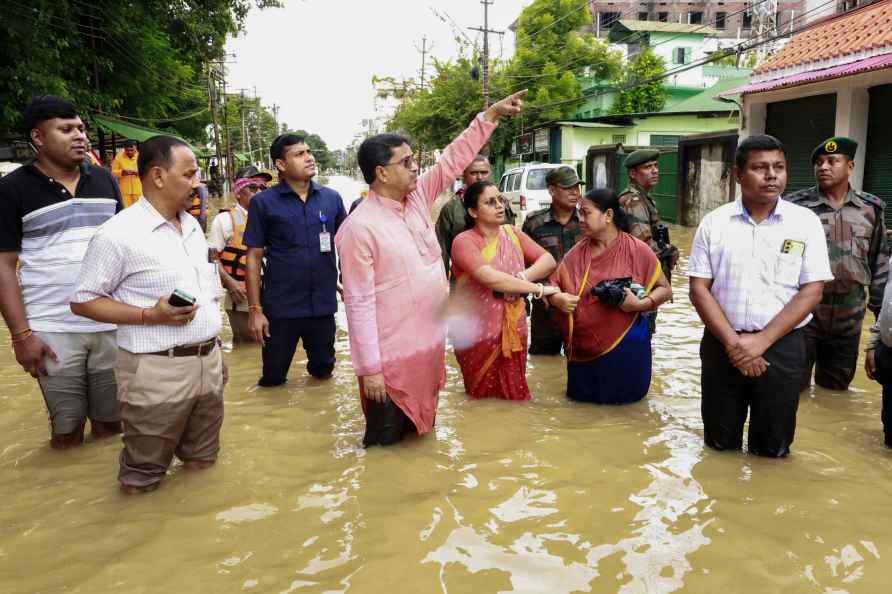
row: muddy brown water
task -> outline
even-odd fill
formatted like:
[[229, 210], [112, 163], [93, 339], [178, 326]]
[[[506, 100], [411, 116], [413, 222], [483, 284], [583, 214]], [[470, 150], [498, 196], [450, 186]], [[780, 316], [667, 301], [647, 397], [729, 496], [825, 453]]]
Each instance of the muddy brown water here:
[[[802, 396], [792, 456], [780, 461], [704, 449], [699, 411], [699, 323], [687, 297], [686, 278], [674, 278], [675, 302], [662, 307], [654, 347], [654, 379], [647, 399], [627, 407], [600, 407], [567, 402], [562, 359], [531, 356], [528, 370], [533, 402], [471, 401], [464, 395], [457, 364], [450, 353], [435, 432], [389, 449], [360, 447], [364, 422], [358, 404], [343, 313], [338, 315], [338, 367], [330, 382], [313, 381], [304, 376], [305, 354], [299, 350], [286, 388], [258, 390], [259, 349], [225, 344], [231, 374], [219, 464], [207, 471], [192, 474], [174, 467], [160, 490], [138, 498], [119, 495], [116, 482], [118, 439], [89, 443], [76, 450], [58, 452], [48, 449], [46, 412], [36, 383], [15, 364], [4, 327], [0, 353], [0, 592], [132, 593], [241, 592], [373, 593], [604, 592], [886, 592], [892, 582], [892, 569], [882, 561], [892, 546], [885, 505], [892, 492], [892, 454], [881, 446], [880, 389], [859, 370], [850, 392], [840, 393], [814, 389]], [[686, 254], [693, 231], [672, 227], [673, 236]]]

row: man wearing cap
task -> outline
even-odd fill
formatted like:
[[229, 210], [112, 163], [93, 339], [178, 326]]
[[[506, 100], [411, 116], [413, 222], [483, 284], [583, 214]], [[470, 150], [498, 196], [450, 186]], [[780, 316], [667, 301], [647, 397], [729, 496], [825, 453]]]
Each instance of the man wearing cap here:
[[[661, 220], [655, 200], [649, 193], [659, 182], [659, 169], [658, 165], [659, 151], [655, 149], [638, 149], [629, 154], [624, 164], [627, 169], [630, 181], [629, 186], [619, 195], [619, 202], [626, 214], [630, 225], [630, 234], [650, 245], [660, 261], [663, 272], [671, 284], [671, 273], [678, 259], [678, 249], [669, 243], [668, 230]], [[651, 332], [655, 331], [656, 311], [649, 318]]]
[[[816, 146], [811, 156], [817, 185], [786, 197], [792, 202], [810, 209], [820, 218], [825, 232], [834, 280], [825, 283], [821, 302], [814, 311], [812, 319], [805, 329], [807, 353], [807, 366], [802, 382], [802, 389], [809, 387], [813, 367], [816, 385], [835, 390], [846, 390], [855, 373], [862, 324], [866, 307], [879, 316], [888, 272], [889, 249], [884, 222], [884, 204], [877, 196], [851, 188], [849, 181], [857, 148], [857, 142], [847, 137], [833, 137]], [[872, 352], [876, 345], [873, 341], [867, 348]], [[869, 300], [864, 294], [869, 287]]]
[[[550, 253], [558, 264], [564, 256], [582, 236], [576, 207], [580, 197], [580, 181], [574, 169], [568, 166], [561, 166], [550, 171], [546, 177], [546, 183], [553, 202], [549, 207], [532, 213], [525, 219], [522, 230]], [[562, 337], [557, 322], [543, 300], [533, 300], [531, 316], [531, 339], [529, 353], [533, 355], [559, 355], [562, 347]]]
[[138, 200], [142, 193], [142, 188], [137, 165], [138, 153], [135, 141], [129, 139], [124, 141], [123, 146], [123, 151], [117, 154], [112, 163], [112, 173], [118, 180], [123, 202], [123, 206], [126, 208], [130, 206]]
[[222, 284], [226, 290], [225, 307], [233, 334], [233, 341], [237, 343], [243, 341], [256, 342], [252, 336], [248, 324], [249, 314], [245, 282], [247, 265], [246, 255], [247, 249], [243, 237], [247, 222], [247, 210], [251, 200], [256, 193], [266, 189], [266, 184], [273, 179], [269, 173], [259, 171], [255, 166], [246, 166], [238, 172], [233, 187], [236, 197], [235, 208], [220, 211], [213, 221], [208, 240], [210, 247], [215, 250], [220, 261], [219, 270]]
[[[443, 205], [438, 216], [435, 229], [440, 246], [447, 277], [451, 278], [451, 247], [456, 236], [466, 230], [467, 212], [462, 201], [465, 190], [470, 185], [479, 181], [489, 181], [492, 168], [486, 155], [478, 154], [473, 161], [462, 173], [462, 187], [454, 193], [454, 197]], [[505, 223], [515, 225], [516, 217], [509, 204], [505, 204]]]

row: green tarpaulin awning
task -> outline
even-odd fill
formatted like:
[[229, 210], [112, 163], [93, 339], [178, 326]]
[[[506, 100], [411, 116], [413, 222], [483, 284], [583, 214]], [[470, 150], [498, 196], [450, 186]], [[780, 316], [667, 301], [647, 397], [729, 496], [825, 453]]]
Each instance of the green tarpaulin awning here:
[[125, 138], [142, 142], [156, 135], [169, 135], [180, 139], [187, 143], [193, 151], [197, 150], [188, 141], [177, 135], [171, 133], [167, 131], [163, 131], [126, 122], [102, 115], [94, 115], [92, 119], [98, 125]]

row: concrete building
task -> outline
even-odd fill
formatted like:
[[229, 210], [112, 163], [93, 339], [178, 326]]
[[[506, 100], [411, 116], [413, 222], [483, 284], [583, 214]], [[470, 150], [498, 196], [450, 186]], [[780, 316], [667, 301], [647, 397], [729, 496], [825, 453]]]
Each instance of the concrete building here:
[[566, 164], [574, 167], [584, 162], [590, 146], [597, 145], [654, 146], [675, 147], [682, 138], [689, 135], [726, 130], [740, 126], [738, 106], [732, 101], [715, 100], [716, 96], [729, 89], [741, 86], [746, 78], [724, 80], [660, 112], [632, 114], [607, 115], [584, 121], [559, 121], [542, 125], [516, 139], [512, 148], [512, 157], [518, 161], [541, 161]]
[[[620, 19], [695, 25], [707, 25], [715, 29], [719, 38], [746, 39], [753, 34], [753, 14], [750, 7], [754, 2], [722, 2], [714, 1], [684, 2], [676, 0], [661, 2], [637, 2], [629, 0], [599, 1], [591, 0], [590, 6], [593, 17], [593, 29], [598, 36], [605, 37]], [[791, 24], [806, 10], [805, 5], [808, 0], [785, 1], [779, 0], [777, 4], [776, 22], [777, 30], [781, 32], [789, 29]]]
[[[755, 69], [748, 85], [728, 91], [742, 96], [741, 139], [756, 133], [770, 133], [785, 142], [788, 153], [788, 190], [792, 191], [815, 184], [809, 154], [819, 142], [833, 135], [844, 135], [854, 138], [859, 144], [852, 181], [853, 186], [876, 194], [887, 201], [892, 200], [892, 144], [888, 141], [892, 120], [892, 0], [883, 0], [814, 23], [796, 36], [781, 50]], [[887, 218], [892, 209], [887, 207]]]

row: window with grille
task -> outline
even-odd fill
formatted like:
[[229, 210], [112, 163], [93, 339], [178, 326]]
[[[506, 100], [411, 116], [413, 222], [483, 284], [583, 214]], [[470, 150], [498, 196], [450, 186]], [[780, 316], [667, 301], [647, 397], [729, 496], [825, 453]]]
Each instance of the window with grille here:
[[655, 146], [676, 146], [681, 138], [681, 135], [667, 135], [651, 134], [650, 137], [650, 145]]
[[621, 17], [621, 13], [617, 12], [600, 12], [599, 17], [600, 29], [610, 29], [616, 21], [618, 21]]
[[626, 142], [626, 135], [624, 134], [616, 134], [612, 136], [612, 140], [613, 144], [625, 144]]
[[742, 19], [742, 29], [752, 29], [752, 13], [744, 13]]
[[648, 13], [646, 12], [639, 12], [637, 16], [637, 20], [642, 21], [647, 21], [648, 19]]
[[690, 63], [691, 59], [691, 54], [692, 48], [688, 47], [677, 47], [673, 49], [673, 63], [681, 65]]
[[689, 23], [692, 24], [698, 24], [696, 25], [702, 24], [703, 20], [703, 12], [698, 11], [696, 12], [689, 12]]
[[715, 16], [715, 21], [714, 25], [716, 29], [721, 30], [726, 30], [726, 22], [727, 12], [717, 12]]
[[658, 21], [661, 22], [668, 22], [668, 12], [659, 12], [658, 15]]

